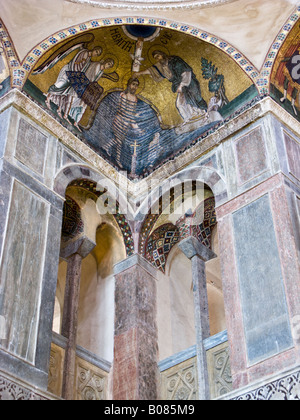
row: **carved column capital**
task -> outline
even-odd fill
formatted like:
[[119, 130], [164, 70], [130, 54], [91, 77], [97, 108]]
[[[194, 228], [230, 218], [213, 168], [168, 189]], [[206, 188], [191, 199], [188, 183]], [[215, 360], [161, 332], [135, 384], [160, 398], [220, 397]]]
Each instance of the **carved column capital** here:
[[204, 245], [198, 241], [195, 237], [190, 236], [179, 243], [178, 245], [181, 250], [186, 256], [187, 258], [191, 259], [196, 256], [198, 256], [202, 261], [206, 262], [217, 257], [217, 255], [212, 251]]
[[83, 258], [87, 257], [93, 250], [97, 244], [92, 240], [85, 235], [80, 237], [75, 240], [69, 240], [65, 246], [61, 248], [60, 254], [61, 258], [66, 259], [75, 254], [78, 254]]
[[154, 278], [156, 278], [157, 272], [158, 270], [148, 261], [142, 256], [139, 254], [133, 254], [133, 255], [120, 262], [115, 265], [114, 266], [114, 274], [116, 275], [122, 273], [122, 272], [138, 265], [144, 269], [146, 271]]

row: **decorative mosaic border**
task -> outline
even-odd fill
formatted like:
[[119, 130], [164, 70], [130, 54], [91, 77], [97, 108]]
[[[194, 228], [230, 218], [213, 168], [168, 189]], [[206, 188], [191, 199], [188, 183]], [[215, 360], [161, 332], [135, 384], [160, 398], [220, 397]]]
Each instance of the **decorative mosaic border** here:
[[291, 31], [299, 20], [300, 16], [300, 6], [298, 6], [295, 11], [290, 17], [284, 25], [274, 41], [267, 55], [267, 57], [263, 66], [260, 73], [260, 76], [256, 83], [260, 92], [262, 96], [270, 94], [270, 83], [273, 67], [276, 61], [277, 56], [280, 50], [288, 36]]
[[161, 226], [154, 231], [151, 236], [147, 238], [146, 246], [146, 250], [144, 256], [153, 266], [165, 273], [165, 269], [168, 257], [173, 247], [181, 240], [180, 233], [178, 227], [169, 222]]
[[6, 29], [2, 21], [0, 19], [0, 39], [5, 45], [6, 54], [9, 58], [8, 63], [10, 67], [13, 88], [22, 88], [34, 67], [42, 56], [51, 48], [55, 45], [77, 34], [86, 32], [93, 29], [118, 25], [134, 24], [155, 26], [165, 28], [169, 28], [193, 36], [217, 47], [233, 59], [246, 74], [250, 77], [262, 96], [269, 94], [271, 73], [278, 53], [295, 24], [297, 23], [300, 17], [300, 6], [298, 6], [285, 24], [273, 43], [270, 49], [264, 64], [260, 72], [242, 53], [229, 43], [207, 32], [195, 27], [168, 20], [155, 18], [133, 17], [112, 18], [98, 19], [77, 25], [58, 32], [46, 39], [30, 51], [21, 65], [19, 61], [12, 42]]
[[123, 235], [124, 244], [125, 244], [127, 256], [128, 257], [132, 256], [134, 253], [134, 242], [131, 229], [126, 219], [125, 215], [119, 213], [114, 215], [115, 219], [117, 222]]
[[139, 242], [139, 252], [141, 255], [145, 255], [145, 249], [147, 240], [156, 222], [160, 216], [160, 214], [148, 214], [145, 219], [140, 233]]
[[31, 72], [44, 53], [60, 42], [64, 41], [71, 37], [94, 29], [112, 26], [131, 25], [137, 24], [142, 25], [153, 26], [172, 29], [195, 37], [217, 47], [234, 60], [245, 72], [253, 81], [256, 85], [259, 78], [259, 72], [253, 64], [237, 49], [227, 42], [207, 32], [194, 27], [176, 22], [163, 19], [136, 17], [125, 17], [123, 18], [109, 18], [93, 20], [79, 25], [68, 28], [53, 35], [46, 39], [35, 47], [27, 56], [24, 60], [18, 74], [15, 74], [13, 80], [13, 87], [22, 88]]
[[0, 18], [0, 46], [2, 43], [2, 46], [4, 50], [7, 62], [9, 69], [10, 75], [13, 79], [16, 78], [16, 79], [20, 78], [23, 74], [22, 70], [20, 70], [21, 65], [18, 56], [17, 56], [13, 42], [4, 24]]

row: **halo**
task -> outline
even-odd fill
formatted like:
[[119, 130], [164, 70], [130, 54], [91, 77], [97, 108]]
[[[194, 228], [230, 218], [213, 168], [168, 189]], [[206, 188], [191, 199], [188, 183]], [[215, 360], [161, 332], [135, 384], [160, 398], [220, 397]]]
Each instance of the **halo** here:
[[[130, 72], [125, 73], [123, 77], [122, 78], [122, 86], [124, 90], [127, 88], [128, 80], [129, 82], [130, 78], [134, 77], [134, 75], [131, 70]], [[137, 95], [141, 94], [145, 87], [145, 80], [144, 76], [138, 76], [140, 77], [136, 77], [139, 81], [140, 83], [136, 93]]]
[[97, 47], [101, 48], [102, 52], [100, 56], [100, 57], [98, 57], [96, 61], [102, 58], [99, 58], [102, 57], [104, 53], [107, 49], [105, 42], [102, 39], [100, 40], [94, 38], [93, 40], [88, 43], [88, 47], [87, 47], [90, 52], [95, 48]]
[[164, 53], [169, 56], [171, 55], [168, 49], [164, 46], [160, 44], [155, 44], [150, 47], [147, 53], [148, 55], [148, 59], [152, 64], [156, 64], [156, 62], [153, 57], [152, 55], [154, 51], [158, 50], [163, 52]]
[[95, 44], [97, 43], [93, 44], [92, 48], [89, 48], [89, 52], [91, 52], [96, 49], [97, 49], [101, 50], [101, 54], [100, 55], [98, 58], [99, 59], [103, 54], [104, 50], [103, 45], [97, 44]]
[[105, 54], [101, 59], [100, 61], [102, 62], [110, 58], [114, 60], [114, 65], [110, 70], [109, 68], [109, 72], [113, 72], [117, 70], [119, 66], [119, 59], [115, 54], [109, 53], [105, 53]]

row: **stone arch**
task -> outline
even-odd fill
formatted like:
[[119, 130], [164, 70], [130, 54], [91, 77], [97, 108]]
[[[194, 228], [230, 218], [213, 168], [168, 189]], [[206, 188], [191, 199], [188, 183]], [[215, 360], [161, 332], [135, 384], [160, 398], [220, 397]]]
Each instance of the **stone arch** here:
[[276, 37], [273, 43], [270, 48], [269, 53], [268, 53], [263, 66], [261, 70], [260, 78], [258, 82], [259, 90], [261, 94], [270, 94], [272, 78], [273, 73], [276, 66], [276, 61], [289, 36], [293, 30], [295, 26], [299, 21], [300, 15], [300, 5], [295, 10], [284, 25], [281, 30]]
[[[226, 323], [221, 270], [218, 246], [218, 238], [215, 207], [215, 200], [211, 190], [206, 189], [203, 202], [196, 209], [191, 220], [187, 213], [177, 220], [175, 224], [167, 223], [163, 215], [155, 219], [146, 241], [144, 252], [144, 257], [159, 270], [158, 279], [158, 310], [159, 330], [164, 332], [159, 334], [159, 348], [164, 348], [163, 353], [165, 357], [169, 357], [174, 353], [186, 350], [183, 346], [192, 346], [196, 343], [194, 324], [195, 317], [192, 278], [192, 267], [191, 263], [179, 246], [185, 238], [189, 240], [194, 239], [202, 246], [215, 251], [215, 258], [205, 264], [206, 284], [208, 295], [208, 305], [210, 324], [210, 335], [212, 336], [221, 332], [226, 329]], [[202, 213], [202, 219], [197, 217]], [[190, 220], [195, 221], [190, 224]]]
[[150, 193], [141, 205], [135, 218], [138, 221], [144, 223], [151, 209], [160, 198], [163, 192], [167, 191], [168, 186], [175, 187], [186, 181], [199, 181], [208, 186], [212, 191], [214, 195], [216, 203], [216, 207], [224, 203], [228, 198], [226, 182], [216, 169], [205, 166], [194, 166], [190, 168], [185, 169], [171, 177], [155, 188]]
[[113, 181], [109, 180], [106, 176], [95, 170], [88, 165], [84, 164], [78, 164], [74, 163], [66, 166], [60, 170], [57, 174], [55, 178], [54, 185], [54, 191], [58, 194], [64, 197], [66, 189], [71, 182], [80, 179], [85, 179], [89, 180], [95, 184], [95, 192], [100, 190], [100, 188], [109, 188], [109, 194], [113, 200], [116, 200], [122, 208], [128, 209], [129, 219], [133, 220], [133, 213], [132, 209], [128, 205], [127, 198], [117, 186]]
[[104, 175], [94, 169], [90, 166], [86, 164], [79, 164], [75, 163], [73, 164], [69, 164], [61, 169], [59, 171], [56, 175], [54, 182], [54, 191], [58, 194], [64, 197], [66, 189], [71, 182], [82, 178], [88, 179], [96, 183], [100, 183], [103, 181], [107, 182], [108, 186], [111, 185], [113, 191], [115, 191], [115, 184], [107, 179]]
[[228, 196], [226, 183], [222, 176], [213, 168], [205, 166], [195, 166], [190, 168], [186, 169], [171, 177], [159, 186], [155, 188], [140, 206], [136, 219], [139, 224], [139, 251], [143, 253], [145, 244], [152, 227], [153, 227], [159, 216], [158, 214], [151, 214], [151, 211], [159, 201], [163, 192], [167, 190], [168, 187], [174, 187], [182, 184], [186, 181], [199, 181], [210, 188], [215, 198], [215, 208], [226, 202]]
[[193, 236], [205, 246], [211, 249], [212, 247], [212, 240], [214, 229], [216, 225], [215, 200], [212, 196], [205, 198], [203, 195], [203, 200], [195, 209], [193, 214], [187, 215], [183, 215], [175, 222], [163, 222], [163, 224], [158, 223], [158, 227], [154, 224], [152, 227], [152, 233], [147, 236], [145, 246], [140, 248], [140, 252], [143, 253], [144, 257], [158, 269], [165, 273], [170, 255], [174, 247], [183, 240], [188, 237]]
[[[226, 41], [204, 31], [199, 28], [166, 19], [162, 19], [146, 17], [127, 17], [98, 19], [79, 24], [72, 27], [66, 28], [48, 37], [40, 43], [35, 46], [27, 55], [21, 64], [12, 42], [8, 42], [9, 47], [6, 47], [6, 55], [8, 51], [13, 59], [8, 62], [12, 79], [11, 83], [14, 88], [22, 88], [37, 62], [51, 47], [67, 39], [96, 28], [111, 26], [120, 26], [126, 24], [133, 24], [157, 26], [163, 28], [167, 27], [176, 31], [185, 33], [214, 45], [220, 49], [237, 63], [253, 81], [257, 87], [261, 95], [270, 94], [270, 88], [271, 72], [278, 54], [284, 42], [295, 25], [299, 21], [300, 13], [300, 7], [299, 5], [291, 15], [274, 41], [266, 58], [263, 66], [261, 70], [255, 68], [240, 51]], [[4, 29], [2, 36], [10, 41], [10, 36], [4, 24], [0, 18], [0, 28]]]
[[127, 256], [133, 255], [134, 249], [134, 241], [131, 228], [129, 224], [128, 220], [132, 220], [120, 211], [119, 208], [126, 208], [129, 212], [129, 216], [132, 215], [126, 196], [118, 189], [115, 183], [107, 178], [103, 175], [92, 168], [88, 165], [82, 164], [71, 164], [61, 169], [56, 175], [53, 190], [64, 198], [68, 187], [78, 180], [84, 180], [84, 181], [92, 194], [99, 197], [101, 192], [105, 191], [103, 197], [103, 201], [106, 196], [111, 198], [112, 202], [116, 204], [116, 211], [113, 215], [122, 233], [126, 250]]
[[194, 180], [202, 182], [207, 185], [212, 191], [214, 195], [216, 202], [216, 206], [222, 204], [227, 198], [227, 187], [223, 177], [220, 175], [216, 169], [206, 166], [193, 166], [190, 168], [186, 169], [171, 177], [172, 181], [177, 183], [186, 181], [187, 180]]
[[51, 35], [33, 48], [24, 59], [21, 65], [21, 71], [18, 75], [18, 78], [14, 78], [13, 83], [14, 87], [22, 88], [37, 63], [45, 53], [49, 52], [49, 49], [58, 44], [79, 35], [98, 28], [128, 25], [137, 25], [152, 26], [160, 28], [168, 28], [181, 33], [194, 37], [214, 46], [221, 50], [224, 54], [230, 57], [246, 74], [258, 88], [259, 72], [251, 62], [244, 56], [242, 52], [238, 50], [228, 42], [215, 35], [196, 27], [167, 19], [163, 19], [147, 17], [115, 17], [113, 18], [96, 19], [67, 28]]

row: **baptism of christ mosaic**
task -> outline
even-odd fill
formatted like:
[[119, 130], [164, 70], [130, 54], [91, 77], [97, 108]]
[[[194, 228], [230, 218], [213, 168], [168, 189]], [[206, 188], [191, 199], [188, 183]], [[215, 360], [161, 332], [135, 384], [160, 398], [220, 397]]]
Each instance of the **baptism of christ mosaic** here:
[[101, 28], [75, 36], [55, 46], [40, 59], [25, 86], [25, 90], [29, 94], [87, 144], [103, 157], [119, 169], [128, 172], [132, 178], [144, 176], [156, 168], [169, 158], [193, 143], [204, 133], [222, 122], [245, 104], [251, 102], [259, 93], [248, 76], [232, 59], [219, 49], [204, 41], [168, 28], [135, 25]]

